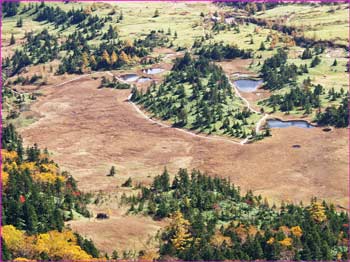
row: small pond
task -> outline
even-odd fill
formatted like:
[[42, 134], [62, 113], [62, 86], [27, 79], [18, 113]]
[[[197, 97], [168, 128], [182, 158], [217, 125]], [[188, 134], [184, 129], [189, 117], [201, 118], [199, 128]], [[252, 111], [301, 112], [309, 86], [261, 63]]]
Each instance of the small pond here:
[[313, 128], [313, 126], [307, 122], [302, 120], [288, 121], [283, 121], [275, 119], [271, 119], [266, 121], [269, 128], [284, 128], [291, 127], [308, 128]]
[[245, 92], [253, 92], [257, 90], [257, 89], [263, 82], [262, 80], [258, 80], [244, 79], [240, 79], [242, 80], [238, 80], [234, 81], [234, 83], [240, 91]]
[[135, 81], [140, 77], [136, 74], [126, 74], [121, 76], [123, 80], [128, 81], [126, 82], [131, 82]]
[[139, 78], [137, 81], [138, 83], [142, 83], [147, 82], [151, 80], [151, 78], [143, 77]]
[[149, 69], [143, 70], [144, 73], [149, 74], [156, 74], [160, 73], [164, 71], [164, 69], [160, 68], [151, 68]]

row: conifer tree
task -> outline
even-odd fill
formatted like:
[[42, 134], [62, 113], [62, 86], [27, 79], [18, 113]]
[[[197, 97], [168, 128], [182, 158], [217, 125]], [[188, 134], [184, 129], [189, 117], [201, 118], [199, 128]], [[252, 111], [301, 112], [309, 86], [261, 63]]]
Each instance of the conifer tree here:
[[13, 32], [11, 35], [10, 44], [11, 45], [15, 44], [16, 40], [15, 42], [15, 38]]

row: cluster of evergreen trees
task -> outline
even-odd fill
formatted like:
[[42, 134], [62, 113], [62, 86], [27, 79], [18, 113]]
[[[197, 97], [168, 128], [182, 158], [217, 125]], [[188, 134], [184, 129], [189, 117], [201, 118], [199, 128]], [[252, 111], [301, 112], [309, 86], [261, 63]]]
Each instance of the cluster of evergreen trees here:
[[142, 46], [150, 48], [151, 50], [156, 47], [163, 47], [167, 46], [172, 47], [171, 36], [172, 33], [171, 32], [170, 28], [169, 28], [167, 33], [163, 32], [165, 31], [161, 29], [156, 31], [157, 30], [151, 30], [149, 34], [143, 39], [138, 39], [136, 42], [136, 44]]
[[269, 105], [273, 107], [275, 112], [277, 105], [279, 110], [283, 112], [288, 112], [293, 111], [295, 107], [305, 110], [305, 114], [309, 114], [312, 112], [312, 108], [320, 108], [321, 106], [320, 95], [324, 92], [322, 85], [316, 85], [312, 92], [310, 88], [301, 89], [300, 87], [291, 88], [289, 92], [288, 92], [283, 95], [278, 94], [274, 95], [271, 95], [269, 99], [267, 100]]
[[348, 258], [347, 247], [349, 216], [344, 212], [337, 212], [333, 205], [319, 202], [314, 198], [308, 206], [289, 204], [284, 204], [279, 208], [269, 206], [268, 202], [259, 196], [255, 196], [250, 192], [242, 195], [239, 189], [224, 179], [210, 177], [195, 170], [190, 174], [185, 169], [180, 169], [172, 182], [166, 169], [161, 176], [156, 176], [151, 187], [142, 187], [140, 195], [128, 198], [131, 213], [142, 213], [152, 216], [156, 219], [171, 217], [170, 225], [161, 233], [160, 259], [209, 260], [333, 260]]
[[337, 106], [339, 107], [333, 106], [327, 107], [324, 112], [319, 112], [317, 115], [316, 119], [318, 124], [321, 125], [329, 125], [337, 127], [348, 127], [349, 125], [349, 101], [348, 97], [347, 97], [342, 100], [341, 105]]
[[269, 89], [274, 90], [283, 88], [286, 84], [295, 84], [297, 77], [299, 73], [302, 73], [306, 70], [298, 71], [298, 67], [294, 64], [287, 64], [287, 56], [288, 56], [287, 52], [282, 49], [278, 49], [277, 54], [265, 60], [263, 65], [261, 69], [261, 75], [265, 82], [265, 86]]
[[221, 68], [212, 63], [206, 58], [202, 56], [198, 59], [192, 59], [189, 53], [186, 53], [183, 58], [178, 58], [175, 62], [171, 72], [166, 78], [164, 82], [157, 87], [154, 83], [145, 93], [141, 92], [136, 89], [133, 90], [132, 100], [143, 105], [145, 109], [164, 120], [171, 120], [175, 125], [211, 133], [214, 132], [239, 137], [245, 137], [251, 133], [252, 123], [248, 123], [248, 118], [251, 116], [252, 112], [243, 107], [239, 99], [234, 96], [231, 85]]
[[228, 44], [224, 45], [223, 43], [216, 43], [211, 45], [201, 46], [196, 53], [197, 54], [206, 58], [217, 61], [220, 61], [224, 59], [232, 59], [240, 57], [243, 58], [251, 58], [252, 56], [252, 51], [245, 51], [240, 49], [236, 46], [233, 46]]

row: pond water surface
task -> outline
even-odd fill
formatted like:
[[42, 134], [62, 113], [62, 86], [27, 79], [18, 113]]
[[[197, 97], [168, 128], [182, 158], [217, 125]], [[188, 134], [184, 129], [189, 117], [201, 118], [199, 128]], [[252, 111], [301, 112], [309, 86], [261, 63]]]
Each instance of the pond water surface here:
[[151, 80], [151, 78], [143, 77], [139, 78], [137, 81], [138, 83], [142, 83], [147, 82]]
[[126, 74], [121, 76], [123, 80], [128, 81], [126, 82], [131, 82], [135, 81], [140, 77], [136, 74]]
[[258, 80], [244, 79], [240, 79], [242, 80], [238, 80], [234, 81], [234, 83], [240, 91], [245, 92], [253, 92], [257, 90], [257, 89], [263, 82], [262, 80]]
[[308, 128], [313, 128], [313, 126], [307, 122], [302, 120], [290, 121], [283, 121], [275, 119], [271, 119], [266, 121], [269, 128], [284, 128], [291, 127]]
[[149, 74], [156, 74], [160, 73], [164, 71], [164, 69], [160, 68], [151, 68], [149, 69], [143, 70], [144, 73]]

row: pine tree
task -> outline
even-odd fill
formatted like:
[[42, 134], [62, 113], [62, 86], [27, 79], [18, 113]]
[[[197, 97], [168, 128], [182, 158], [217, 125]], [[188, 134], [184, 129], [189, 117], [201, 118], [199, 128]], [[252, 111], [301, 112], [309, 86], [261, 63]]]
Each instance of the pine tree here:
[[128, 64], [130, 61], [128, 56], [123, 50], [120, 55], [120, 61], [124, 64]]
[[17, 21], [16, 23], [16, 27], [20, 27], [19, 28], [23, 26], [23, 20], [21, 16]]
[[10, 261], [12, 259], [11, 252], [8, 250], [7, 245], [3, 238], [1, 236], [1, 242], [2, 246], [1, 244], [2, 252], [2, 256], [1, 256], [3, 261]]
[[338, 64], [336, 59], [335, 59], [332, 65], [332, 66], [336, 67], [334, 66], [338, 66], [336, 65]]
[[156, 9], [153, 17], [155, 17], [153, 18], [159, 17], [159, 11], [160, 10]]
[[302, 56], [301, 58], [304, 59], [308, 59], [312, 58], [312, 53], [311, 51], [308, 47], [303, 51]]
[[172, 216], [172, 220], [169, 227], [169, 232], [173, 232], [171, 237], [170, 238], [172, 245], [174, 246], [176, 250], [180, 250], [180, 251], [184, 250], [188, 248], [190, 243], [193, 239], [193, 238], [190, 232], [190, 223], [188, 220], [184, 219], [182, 214], [180, 211], [176, 211]]
[[115, 176], [116, 173], [115, 168], [116, 167], [112, 166], [108, 175], [109, 176]]
[[263, 42], [261, 42], [259, 50], [262, 51], [266, 50], [265, 46]]
[[38, 218], [34, 208], [27, 200], [24, 205], [24, 216], [25, 218], [27, 231], [33, 234], [37, 233], [38, 223]]
[[102, 56], [104, 62], [108, 65], [109, 65], [111, 61], [110, 62], [110, 57], [107, 51], [105, 50], [104, 49]]
[[116, 51], [113, 51], [111, 57], [111, 63], [112, 65], [116, 64], [117, 60], [118, 62], [118, 57], [116, 53], [114, 52]]
[[90, 65], [93, 70], [95, 70], [97, 66], [97, 63], [94, 55], [93, 54], [90, 58]]
[[119, 257], [118, 253], [115, 249], [112, 253], [112, 254], [111, 258], [114, 260], [117, 260]]
[[312, 61], [310, 67], [316, 67], [319, 63], [320, 65], [321, 60], [317, 55]]
[[15, 43], [15, 38], [13, 33], [11, 34], [10, 45], [16, 44]]
[[88, 55], [86, 52], [83, 52], [82, 55], [82, 63], [85, 68], [87, 68], [89, 64], [89, 60]]

